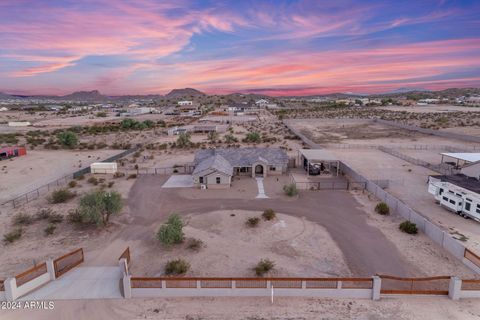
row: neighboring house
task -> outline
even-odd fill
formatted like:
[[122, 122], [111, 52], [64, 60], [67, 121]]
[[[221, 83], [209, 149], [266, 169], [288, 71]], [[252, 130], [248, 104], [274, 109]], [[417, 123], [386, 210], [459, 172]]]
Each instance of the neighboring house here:
[[182, 106], [193, 105], [193, 101], [189, 101], [185, 100], [186, 101], [178, 101], [177, 105], [178, 104], [180, 106]]
[[254, 103], [259, 106], [264, 106], [270, 103], [269, 102], [269, 101], [265, 99], [262, 99], [258, 100]]
[[197, 151], [194, 162], [195, 168], [193, 175], [194, 184], [199, 187], [203, 185], [207, 188], [226, 188], [230, 187], [233, 175], [257, 177], [258, 176], [265, 177], [269, 175], [278, 175], [287, 172], [288, 157], [284, 150], [276, 148], [229, 148], [227, 149], [204, 149]]

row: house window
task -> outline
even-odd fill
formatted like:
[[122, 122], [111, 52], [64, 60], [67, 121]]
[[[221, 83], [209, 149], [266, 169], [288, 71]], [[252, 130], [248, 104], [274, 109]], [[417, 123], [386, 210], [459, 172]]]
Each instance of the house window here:
[[270, 166], [270, 171], [276, 171], [276, 167], [274, 166]]
[[444, 201], [447, 201], [450, 200], [446, 197], [442, 197]]
[[202, 184], [204, 183], [204, 177], [199, 177], [199, 183]]
[[221, 183], [221, 178], [220, 177], [216, 177], [216, 183], [219, 184]]
[[450, 202], [450, 203], [455, 205], [457, 203], [453, 200], [448, 201]]
[[439, 195], [441, 195], [443, 193], [444, 189], [442, 188], [440, 188]]

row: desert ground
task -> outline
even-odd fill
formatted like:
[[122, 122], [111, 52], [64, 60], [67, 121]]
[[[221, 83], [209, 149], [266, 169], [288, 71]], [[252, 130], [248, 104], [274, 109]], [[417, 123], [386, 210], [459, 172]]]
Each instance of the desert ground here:
[[478, 319], [480, 315], [480, 307], [475, 299], [452, 301], [445, 297], [416, 297], [384, 298], [380, 301], [362, 300], [336, 299], [275, 298], [272, 304], [269, 298], [180, 298], [113, 300], [85, 300], [55, 301], [54, 310], [27, 310], [3, 311], [2, 319], [9, 320], [24, 318], [32, 318], [40, 320], [56, 318], [67, 319], [158, 319], [181, 320], [222, 320], [226, 319], [239, 320], [306, 320], [329, 319], [354, 319], [367, 320], [376, 319], [380, 320], [395, 319], [408, 320], [412, 319], [443, 320], [457, 319], [468, 320]]
[[[428, 175], [439, 174], [424, 167], [415, 165], [372, 147], [385, 146], [408, 156], [435, 164], [441, 164], [441, 152], [446, 152], [447, 147], [455, 147], [460, 149], [471, 150], [479, 145], [474, 143], [428, 135], [369, 122], [365, 120], [333, 120], [327, 119], [320, 121], [307, 119], [293, 121], [294, 126], [311, 138], [314, 142], [322, 143], [342, 161], [366, 177], [372, 180], [389, 180], [388, 191], [422, 214], [457, 238], [464, 240], [470, 249], [480, 252], [480, 235], [477, 222], [470, 220], [466, 220], [438, 206], [427, 190]], [[477, 130], [473, 127], [467, 127], [471, 130]]]
[[27, 150], [27, 155], [0, 162], [1, 169], [0, 172], [1, 181], [0, 190], [0, 204], [19, 195], [33, 190], [82, 168], [88, 166], [92, 163], [101, 161], [120, 152], [117, 150], [96, 150], [82, 151], [60, 150]]

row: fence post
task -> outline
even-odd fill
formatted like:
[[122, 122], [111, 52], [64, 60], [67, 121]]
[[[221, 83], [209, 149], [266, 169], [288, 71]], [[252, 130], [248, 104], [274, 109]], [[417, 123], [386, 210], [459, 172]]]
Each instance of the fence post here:
[[453, 300], [459, 300], [461, 292], [462, 280], [457, 277], [453, 276], [450, 279], [448, 294], [449, 298]]
[[236, 289], [236, 280], [232, 280], [231, 284], [231, 288], [234, 289]]
[[166, 289], [166, 280], [161, 280], [161, 285], [162, 289]]
[[4, 280], [4, 282], [5, 296], [7, 301], [15, 301], [15, 300], [17, 297], [17, 288], [16, 281], [15, 277], [11, 278], [8, 278]]
[[196, 280], [196, 287], [197, 289], [201, 289], [201, 281], [200, 280]]
[[126, 299], [130, 299], [132, 297], [131, 280], [131, 275], [125, 274], [124, 272], [124, 275], [122, 279], [123, 285], [124, 298]]
[[337, 289], [342, 289], [342, 281], [337, 281]]
[[380, 299], [381, 285], [381, 278], [378, 276], [373, 276], [372, 279], [373, 279], [372, 292], [372, 300], [376, 301]]
[[54, 263], [53, 264], [53, 259], [48, 259], [46, 262], [47, 272], [48, 272], [50, 276], [50, 280], [54, 280], [56, 279]]

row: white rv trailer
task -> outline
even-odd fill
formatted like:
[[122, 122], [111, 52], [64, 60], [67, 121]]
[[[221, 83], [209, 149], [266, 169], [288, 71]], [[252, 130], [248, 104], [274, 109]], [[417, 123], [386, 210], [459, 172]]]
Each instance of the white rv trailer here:
[[480, 195], [470, 190], [458, 186], [449, 182], [443, 181], [430, 176], [429, 181], [428, 192], [434, 195], [435, 199], [443, 206], [465, 218], [471, 218], [480, 222]]

